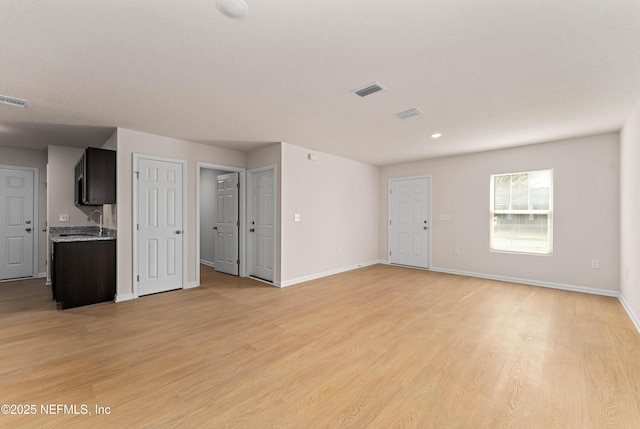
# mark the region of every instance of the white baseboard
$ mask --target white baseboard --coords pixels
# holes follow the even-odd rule
[[[133,293],[127,293],[125,294],[117,294],[115,298],[115,302],[121,302],[130,300],[134,299],[134,297]]]
[[[368,266],[374,265],[379,263],[382,261],[375,260],[358,264],[337,269],[323,272],[306,276],[305,276],[290,280],[278,282],[274,282],[274,285],[281,288],[286,287],[305,282],[341,273]]]
[[[188,282],[183,288],[183,289],[187,289],[194,288],[199,286],[199,282],[198,281],[194,281],[192,282]]]
[[[45,278],[47,277],[47,273],[45,272],[40,272],[42,273],[38,273],[36,277],[39,278]]]
[[[448,269],[444,268],[432,267],[432,271],[478,278],[510,282],[556,289],[578,292],[605,296],[618,297],[619,295],[618,291],[616,291],[578,286],[549,282],[527,279],[496,275]]]
[[[215,268],[215,263],[210,261],[208,261],[201,259],[199,263],[210,267]]]
[[[627,303],[623,295],[619,294],[618,298],[626,312],[640,334],[640,318],[635,314],[631,308]]]

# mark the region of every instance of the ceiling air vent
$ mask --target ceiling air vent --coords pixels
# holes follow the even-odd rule
[[[425,112],[418,108],[414,108],[401,112],[394,114],[398,117],[402,119],[405,119],[419,115]]]
[[[16,107],[25,108],[27,108],[27,101],[25,100],[20,99],[2,95],[0,95],[0,104],[4,104]]]
[[[374,93],[384,90],[386,90],[386,88],[377,82],[374,82],[362,88],[352,91],[355,94],[361,97],[365,97]]]

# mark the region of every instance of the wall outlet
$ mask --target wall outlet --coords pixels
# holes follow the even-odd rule
[[[70,215],[68,214],[59,214],[59,221],[62,222],[69,222],[70,220]]]
[[[455,248],[454,251],[454,255],[456,256],[460,256],[460,250],[459,248]]]
[[[594,259],[594,260],[591,261],[591,268],[594,269],[599,269],[599,260]]]

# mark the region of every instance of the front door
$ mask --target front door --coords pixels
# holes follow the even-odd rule
[[[239,275],[239,243],[238,238],[239,224],[238,173],[230,173],[217,176],[216,187],[216,232],[214,244],[215,254],[215,270],[219,272],[235,275]]]
[[[429,268],[429,177],[401,179],[391,179],[389,186],[389,222],[389,259],[391,263],[424,268]]]
[[[34,276],[33,266],[34,262],[34,237],[36,233],[34,223],[34,172],[30,170],[0,168],[0,280]]]
[[[138,199],[137,203],[138,253],[138,295],[144,295],[176,289],[183,288],[183,253],[184,249],[183,218],[183,164],[179,162],[164,161],[152,159],[140,158],[138,162]]]
[[[272,282],[274,278],[275,254],[275,220],[276,216],[275,209],[276,205],[275,198],[275,169],[269,169],[256,172],[250,172],[249,179],[249,201],[248,206],[249,234],[248,259],[249,275]]]

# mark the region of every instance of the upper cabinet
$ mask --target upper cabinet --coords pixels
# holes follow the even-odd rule
[[[84,205],[91,205],[116,204],[116,152],[114,151],[96,148],[87,148],[75,167],[75,202],[77,206]]]

